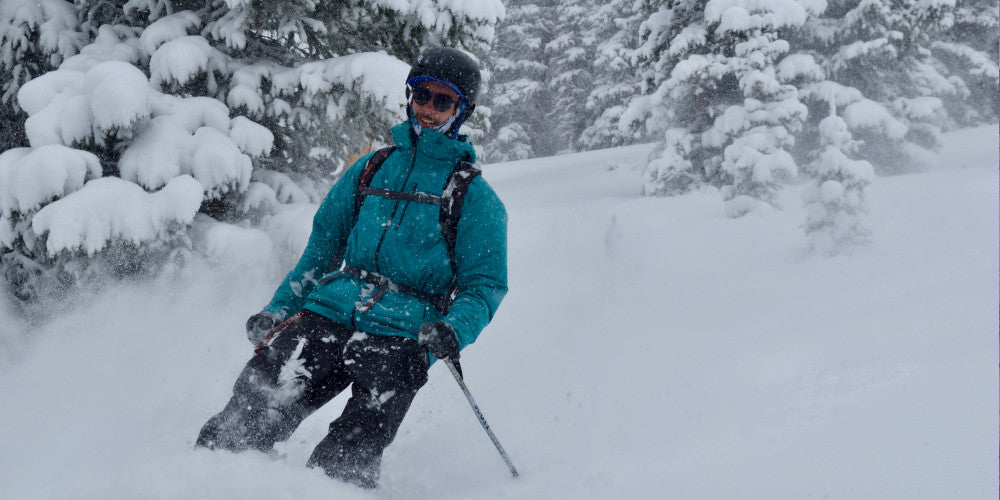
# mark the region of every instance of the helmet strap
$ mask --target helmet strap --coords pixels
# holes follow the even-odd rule
[[[457,138],[459,129],[464,123],[467,118],[471,115],[475,108],[475,104],[469,105],[464,102],[466,101],[461,101],[458,106],[459,107],[454,118],[454,122],[446,135],[454,139]]]

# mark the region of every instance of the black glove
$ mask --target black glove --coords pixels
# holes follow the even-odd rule
[[[453,327],[449,324],[443,321],[439,321],[434,323],[426,323],[421,326],[418,335],[418,340],[419,344],[430,352],[436,359],[450,359],[455,362],[460,358],[458,341]]]
[[[253,315],[248,319],[246,324],[247,336],[249,340],[252,344],[257,345],[261,343],[269,332],[282,320],[277,314],[267,311],[263,311]]]

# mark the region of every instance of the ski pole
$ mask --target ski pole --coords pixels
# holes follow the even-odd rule
[[[520,475],[514,465],[488,424],[468,388],[460,371],[451,359],[445,357],[442,361],[446,364],[465,395],[478,419],[484,429],[490,438],[503,459],[506,463],[513,477],[516,478]]]

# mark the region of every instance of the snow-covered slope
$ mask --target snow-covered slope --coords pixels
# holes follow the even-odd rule
[[[192,450],[199,426],[225,402],[236,374],[251,353],[241,324],[267,301],[278,279],[265,273],[190,267],[183,282],[165,287],[136,286],[99,297],[84,310],[69,304],[49,323],[29,327],[4,308],[0,313],[0,498],[168,499],[187,498],[575,499],[580,498],[994,498],[998,487],[998,140],[996,126],[950,135],[938,170],[876,179],[869,191],[874,242],[848,256],[824,258],[807,255],[799,187],[783,192],[783,211],[729,220],[717,193],[704,192],[676,198],[653,199],[637,197],[644,146],[486,166],[486,173],[510,211],[510,295],[479,341],[462,353],[467,380],[485,415],[523,475],[512,480],[446,368],[437,364],[385,458],[381,488],[368,492],[333,481],[302,465],[344,403],[342,396],[312,417],[280,449],[285,459]]]

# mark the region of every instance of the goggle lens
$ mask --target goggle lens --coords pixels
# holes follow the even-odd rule
[[[451,109],[457,102],[448,95],[434,93],[422,87],[417,87],[412,89],[412,100],[417,104],[423,106],[428,104],[428,102],[432,102],[433,108],[440,112],[445,112]]]

